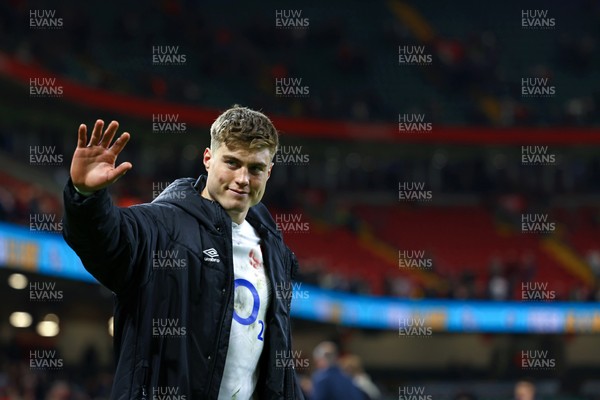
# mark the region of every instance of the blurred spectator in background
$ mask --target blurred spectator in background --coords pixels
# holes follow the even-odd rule
[[[490,271],[490,279],[488,285],[488,298],[492,300],[500,301],[507,300],[509,296],[509,283],[504,274],[502,262],[498,256],[494,256],[490,261],[489,269]]]
[[[337,347],[334,343],[325,341],[315,347],[313,354],[316,370],[312,379],[313,384],[311,400],[367,400],[368,398],[353,384],[352,379],[341,370],[338,364],[338,352]]]
[[[353,383],[363,392],[367,399],[372,400],[381,399],[381,392],[364,370],[362,366],[362,363],[359,357],[355,355],[347,355],[340,360],[340,365],[345,372],[352,377]]]
[[[600,277],[600,251],[593,249],[595,250],[590,250],[587,254],[587,261],[592,271],[596,277]]]
[[[69,385],[64,381],[56,381],[52,386],[49,391],[45,399],[48,400],[71,400],[71,391]]]
[[[528,380],[520,380],[515,384],[514,393],[514,400],[535,400],[535,392],[536,388],[533,382]]]
[[[456,400],[477,400],[478,398],[473,393],[467,392],[461,392],[457,394],[451,399]]]

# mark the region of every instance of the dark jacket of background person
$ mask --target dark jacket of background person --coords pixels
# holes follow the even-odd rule
[[[116,294],[114,341],[117,363],[111,399],[153,399],[152,389],[168,387],[189,399],[217,399],[224,368],[233,314],[234,294],[231,219],[219,203],[203,198],[200,194],[206,183],[206,176],[201,176],[195,183],[193,178],[178,179],[150,204],[143,204],[121,209],[114,206],[105,188],[86,198],[77,193],[70,180],[64,191],[65,214],[63,224],[63,237],[80,257],[86,269],[101,283]],[[246,220],[259,232],[266,270],[274,292],[268,312],[264,347],[260,362],[260,375],[256,391],[260,399],[303,399],[293,369],[275,368],[276,355],[291,351],[290,313],[291,293],[276,294],[276,290],[291,290],[291,280],[298,266],[295,255],[286,247],[267,208],[260,203],[249,209]],[[185,335],[174,337],[153,334],[153,323],[160,319],[178,319],[178,327],[185,327]],[[165,268],[152,264],[157,255],[167,255],[177,261],[177,265]],[[213,248],[209,255],[202,252]]]
[[[344,373],[342,371],[338,366],[331,366],[316,372],[313,377],[313,384],[311,400],[364,400],[366,397],[353,383],[350,377]]]

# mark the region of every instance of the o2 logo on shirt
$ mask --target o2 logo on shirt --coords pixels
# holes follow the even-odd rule
[[[243,325],[250,325],[255,322],[258,316],[258,312],[260,307],[260,298],[256,289],[252,283],[247,280],[243,279],[235,279],[234,282],[234,290],[241,286],[247,288],[253,296],[253,305],[251,315],[245,318],[239,316],[235,310],[233,316],[234,320]],[[261,325],[261,329],[257,337],[258,340],[264,341],[263,332],[264,334],[264,323],[261,319],[257,322]]]

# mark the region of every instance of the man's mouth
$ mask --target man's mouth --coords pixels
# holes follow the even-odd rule
[[[248,195],[249,193],[249,192],[238,190],[230,188],[228,189],[230,190],[237,194],[242,195]]]

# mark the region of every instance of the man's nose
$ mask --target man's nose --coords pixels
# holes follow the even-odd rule
[[[243,187],[243,186],[247,186],[249,183],[249,175],[248,170],[246,167],[243,167],[239,168],[236,174],[235,180],[237,184]]]

